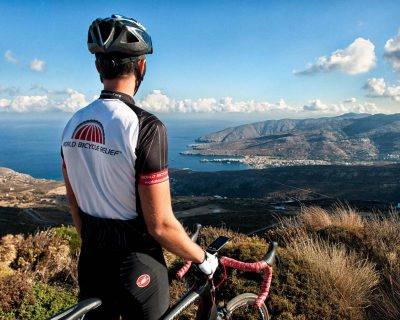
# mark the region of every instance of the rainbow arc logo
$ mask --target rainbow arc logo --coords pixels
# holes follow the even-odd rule
[[[104,129],[102,125],[99,121],[95,120],[87,120],[78,125],[75,129],[71,138],[74,139],[94,142],[95,143],[105,144],[105,138]]]

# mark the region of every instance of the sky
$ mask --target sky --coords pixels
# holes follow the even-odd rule
[[[135,99],[138,105],[150,111],[172,117],[187,117],[216,118],[233,117],[247,119],[298,117],[311,117],[340,114],[348,112],[395,113],[400,111],[400,1],[222,1],[18,1],[0,0],[0,27],[2,31],[0,45],[0,117],[4,114],[72,113],[97,98],[102,87],[95,69],[93,56],[88,52],[86,44],[87,30],[92,20],[116,13],[137,19],[145,26],[153,40],[154,54],[148,56],[148,67],[146,77]]]

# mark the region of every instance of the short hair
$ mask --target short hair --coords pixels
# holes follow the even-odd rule
[[[96,54],[96,61],[99,73],[102,79],[116,79],[132,73],[134,73],[137,78],[138,76],[138,61],[145,58],[141,56],[137,59],[133,61],[121,61],[124,59],[129,58],[117,53],[112,54]]]

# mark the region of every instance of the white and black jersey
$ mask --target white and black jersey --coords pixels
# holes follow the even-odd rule
[[[99,98],[84,108],[76,112],[66,125],[62,137],[62,150],[63,164],[66,168],[71,185],[79,206],[82,211],[93,217],[110,219],[127,220],[136,218],[141,212],[140,201],[138,193],[138,184],[150,185],[168,180],[167,155],[167,141],[166,130],[162,122],[154,115],[136,106],[132,97],[122,93],[103,90]]]

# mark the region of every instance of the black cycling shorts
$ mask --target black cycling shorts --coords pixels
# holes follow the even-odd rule
[[[82,223],[82,247],[78,265],[79,301],[90,298],[98,298],[102,300],[101,306],[87,314],[85,320],[101,319],[101,320],[138,319],[155,320],[160,318],[167,311],[169,304],[169,287],[167,269],[161,247],[155,241],[151,241],[141,234],[140,236],[131,228],[132,222],[124,225],[121,220],[116,226],[115,221],[90,217],[81,211]]]
[[[103,320],[120,319],[138,319],[155,320],[160,318],[165,312],[169,305],[169,287],[167,270],[161,249],[146,253],[134,252],[106,252],[100,250],[81,253],[78,266],[78,278],[80,291],[79,300],[96,297],[102,299],[102,304],[99,308],[88,313],[84,320],[99,319]]]

